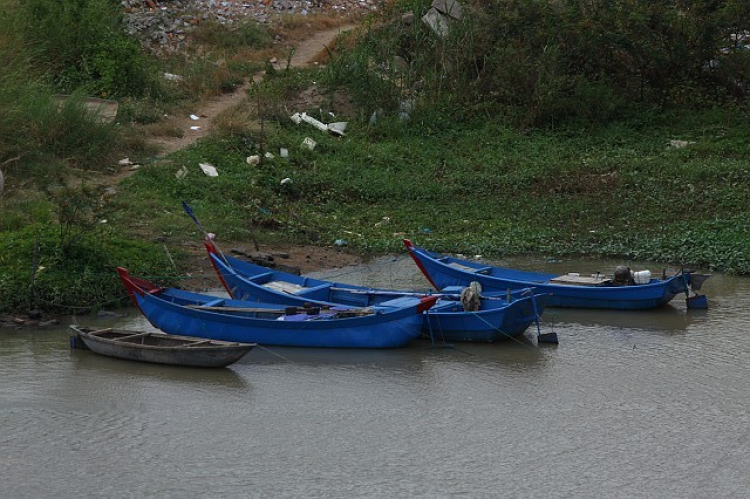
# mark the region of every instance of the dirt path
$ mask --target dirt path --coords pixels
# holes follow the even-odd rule
[[[167,118],[163,124],[165,129],[182,131],[183,135],[179,137],[169,136],[156,136],[149,139],[150,143],[159,148],[159,156],[163,157],[189,146],[209,134],[214,128],[215,119],[223,112],[233,108],[247,101],[247,91],[251,83],[247,82],[232,93],[221,95],[200,104],[192,114],[198,117],[197,121],[189,116],[175,116]],[[294,51],[288,63],[291,68],[304,67],[315,63],[340,33],[353,29],[356,25],[348,24],[315,33],[302,41]],[[287,61],[277,60],[273,62],[276,69],[282,70],[286,69]],[[254,82],[260,82],[264,78],[261,72],[253,77]]]
[[[192,113],[200,119],[195,120],[188,116],[177,116],[167,119],[165,129],[178,129],[184,131],[183,137],[151,137],[150,142],[160,148],[159,156],[163,157],[189,146],[210,133],[214,128],[216,119],[224,112],[241,105],[247,101],[249,82],[232,93],[216,97],[203,103]],[[362,263],[362,259],[358,256],[346,253],[334,247],[290,245],[260,245],[259,252],[277,256],[274,259],[281,264],[299,268],[303,274],[318,270],[345,267]],[[287,62],[292,68],[303,67],[313,64],[318,61],[338,35],[355,27],[355,25],[348,24],[318,32],[303,40],[298,45],[289,61],[274,61],[277,70],[286,69]],[[186,288],[204,290],[218,287],[218,281],[202,245],[192,241],[185,241],[182,245],[189,257],[188,273],[181,285]],[[239,250],[243,253],[249,254],[257,251],[252,243],[245,241],[221,241],[220,233],[218,240],[224,251]],[[257,74],[252,78],[256,82],[261,82],[264,74]],[[190,129],[199,126],[199,130]]]

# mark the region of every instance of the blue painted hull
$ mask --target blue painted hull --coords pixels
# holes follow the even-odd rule
[[[436,297],[403,299],[392,305],[384,302],[369,315],[338,317],[347,310],[343,307],[313,315],[305,314],[279,314],[279,304],[255,303],[226,299],[170,288],[161,288],[141,279],[131,277],[125,269],[117,269],[131,298],[151,324],[166,333],[200,337],[218,340],[281,346],[343,348],[392,348],[404,346],[420,334],[421,313],[435,302]]]
[[[398,296],[417,295],[421,293],[373,289],[294,275],[259,266],[225,255],[220,255],[210,242],[206,246],[213,265],[228,293],[233,297],[245,301],[275,303],[298,306],[308,303],[319,305],[332,304],[362,307],[377,305]],[[462,304],[454,298],[441,297],[434,306],[422,314],[422,334],[431,338],[450,341],[492,342],[520,335],[542,315],[548,296],[526,291],[514,293],[507,300],[505,291],[494,299],[482,299],[480,310],[469,312],[464,311]]]
[[[425,276],[437,290],[449,286],[464,286],[473,281],[478,281],[486,291],[501,291],[532,287],[538,291],[551,294],[546,305],[552,307],[611,309],[624,310],[645,310],[657,308],[670,302],[677,295],[684,292],[687,296],[690,284],[690,273],[684,272],[664,280],[652,279],[646,284],[621,286],[606,284],[593,286],[556,284],[549,282],[559,275],[524,271],[491,266],[478,262],[465,260],[430,252],[415,246],[409,241],[404,240],[410,255]]]

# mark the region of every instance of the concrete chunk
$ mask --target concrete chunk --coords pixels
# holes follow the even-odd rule
[[[442,14],[436,8],[430,8],[426,14],[422,17],[422,21],[436,34],[441,37],[448,37],[450,29],[446,20]]]
[[[462,8],[458,1],[454,0],[434,0],[432,3],[432,8],[436,9],[443,14],[447,15],[455,19],[461,19],[462,13]]]

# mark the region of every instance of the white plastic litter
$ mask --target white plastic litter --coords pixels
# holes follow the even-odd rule
[[[200,117],[196,115],[192,114],[190,115],[190,119],[196,121],[200,119]]]
[[[187,167],[183,165],[175,174],[176,179],[182,179],[186,177],[188,173],[188,171]]]
[[[289,153],[288,154],[288,149],[284,148],[281,148],[280,151],[280,155],[283,159],[284,158],[288,157]]]
[[[201,129],[201,127],[199,126],[191,126],[190,129],[196,131],[202,130]]]
[[[340,136],[344,136],[344,132],[349,122],[334,122],[327,125],[329,131],[334,134]]]
[[[312,138],[308,137],[307,137],[302,141],[302,146],[308,148],[309,150],[313,150],[316,146],[317,144]]]
[[[204,174],[210,177],[218,177],[218,172],[216,168],[212,165],[204,163],[199,163],[199,165]]]
[[[252,155],[246,158],[246,163],[249,165],[258,165],[260,162],[260,156],[258,155]]]
[[[343,136],[348,122],[335,122],[328,124],[326,124],[304,113],[297,113],[292,114],[291,118],[297,125],[303,121],[313,126],[322,131],[331,133],[338,136]]]
[[[301,120],[316,127],[317,128],[322,131],[328,131],[328,126],[316,119],[310,116],[303,112],[300,116]]]
[[[671,140],[670,139],[669,144],[672,148],[684,148],[695,143],[694,141],[676,140]]]
[[[283,179],[282,179],[280,183],[282,185],[290,184],[292,183],[292,179],[288,177]]]

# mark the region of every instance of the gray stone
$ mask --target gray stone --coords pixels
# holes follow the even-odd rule
[[[260,23],[269,23],[283,13],[288,13],[304,15],[311,14],[328,14],[332,15],[351,14],[364,14],[377,9],[386,0],[338,0],[334,2],[324,1],[276,0],[272,2],[227,0],[223,1],[201,0],[174,0],[158,2],[155,10],[149,8],[148,3],[141,0],[121,0],[124,13],[125,30],[131,35],[141,40],[142,46],[158,55],[173,52],[189,41],[189,32],[204,21],[212,21],[228,25],[250,18]],[[185,38],[177,36],[177,30],[185,30]]]
[[[446,19],[436,8],[430,8],[426,14],[422,18],[422,20],[434,33],[443,38],[449,36],[450,28]]]
[[[461,19],[462,14],[462,10],[461,6],[458,1],[454,0],[434,0],[432,3],[432,7],[439,11],[441,13],[451,17],[455,19]]]

